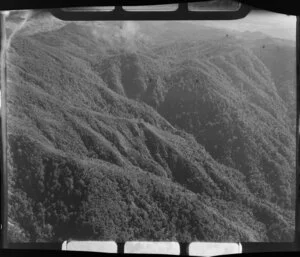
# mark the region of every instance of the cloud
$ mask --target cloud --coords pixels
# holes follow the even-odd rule
[[[142,41],[144,42],[150,39],[142,32],[140,27],[138,23],[133,21],[122,21],[124,22],[116,23],[105,22],[100,26],[96,26],[92,29],[92,33],[97,40],[103,40],[107,42],[111,45],[125,49],[129,51],[133,51],[137,48],[137,43]]]
[[[130,21],[125,21],[120,31],[120,35],[124,38],[128,40],[132,40],[136,38],[138,36],[139,28],[138,24],[134,22]]]
[[[1,12],[6,18],[10,13],[10,11],[3,11]]]

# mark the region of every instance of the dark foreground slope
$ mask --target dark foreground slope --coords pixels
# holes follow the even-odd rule
[[[93,27],[83,24],[70,24],[51,32],[43,32],[15,37],[9,52],[8,119],[9,166],[9,209],[10,241],[52,241],[76,238],[126,240],[130,239],[236,241],[292,241],[294,224],[293,203],[294,138],[284,125],[287,119],[285,104],[276,92],[267,68],[250,52],[241,47],[237,49],[233,42],[220,45],[210,38],[210,43],[202,42],[186,44],[167,42],[162,42],[159,46],[142,34],[133,33],[122,33],[123,29],[133,31],[130,23],[118,30],[119,25],[112,22],[111,26]],[[240,68],[244,61],[253,69]],[[225,141],[237,135],[237,140],[231,143]],[[260,141],[260,156],[257,156],[257,145]],[[227,159],[228,149],[233,149]],[[254,70],[259,64],[260,70]],[[147,26],[148,31],[154,28]]]

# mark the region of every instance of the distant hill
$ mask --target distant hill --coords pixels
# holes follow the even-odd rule
[[[253,47],[254,52],[270,70],[279,95],[284,101],[287,104],[288,112],[292,122],[293,134],[296,130],[296,119],[293,117],[296,117],[296,75],[296,47],[295,42],[287,40],[276,39],[268,38],[264,38],[266,39],[256,41]]]
[[[53,29],[26,34],[26,26],[13,38],[8,57],[8,99],[9,193],[10,241],[54,241],[72,238],[125,240],[142,239],[148,240],[263,241],[292,241],[294,228],[295,176],[295,136],[292,132],[293,115],[289,115],[290,105],[284,95],[284,88],[279,92],[275,68],[266,56],[259,55],[256,48],[244,44],[238,39],[228,37],[219,30],[196,28],[187,23],[126,23],[110,22],[93,25],[86,22],[64,24]],[[286,79],[292,78],[293,74],[286,74]]]

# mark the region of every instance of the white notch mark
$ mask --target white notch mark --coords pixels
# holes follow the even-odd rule
[[[62,246],[62,250],[71,251],[80,251],[109,253],[117,253],[118,249],[116,242],[112,241],[77,241],[73,240],[75,241],[67,241],[63,242]]]
[[[189,255],[192,256],[216,256],[220,255],[237,254],[242,253],[242,247],[240,243],[223,243],[203,242],[192,242],[189,246]]]
[[[126,242],[124,248],[124,253],[139,254],[161,254],[176,255],[180,255],[180,246],[178,242],[160,242],[140,241],[133,241],[129,242]]]

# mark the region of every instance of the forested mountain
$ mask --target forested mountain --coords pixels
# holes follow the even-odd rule
[[[8,74],[7,103],[9,159],[9,231],[11,241],[56,241],[70,238],[128,240],[132,239],[189,241],[194,240],[217,241],[292,241],[294,232],[295,170],[295,119],[293,89],[296,75],[289,69],[283,70],[287,59],[291,68],[294,64],[293,47],[268,37],[256,43],[243,39],[243,35],[230,35],[225,31],[184,22],[72,22],[64,23],[51,19],[53,30],[46,26],[44,30],[34,28],[34,20],[17,33],[11,43],[8,55]],[[281,62],[274,63],[274,49],[280,48]],[[267,43],[266,51],[258,48]]]
[[[287,105],[288,110],[288,114],[290,118],[292,127],[293,134],[296,129],[296,119],[293,117],[296,117],[296,93],[295,95],[296,87],[296,47],[295,42],[286,40],[265,38],[255,42],[256,46],[252,47],[254,52],[262,61],[269,69],[272,77],[276,86],[278,94],[284,101]]]

